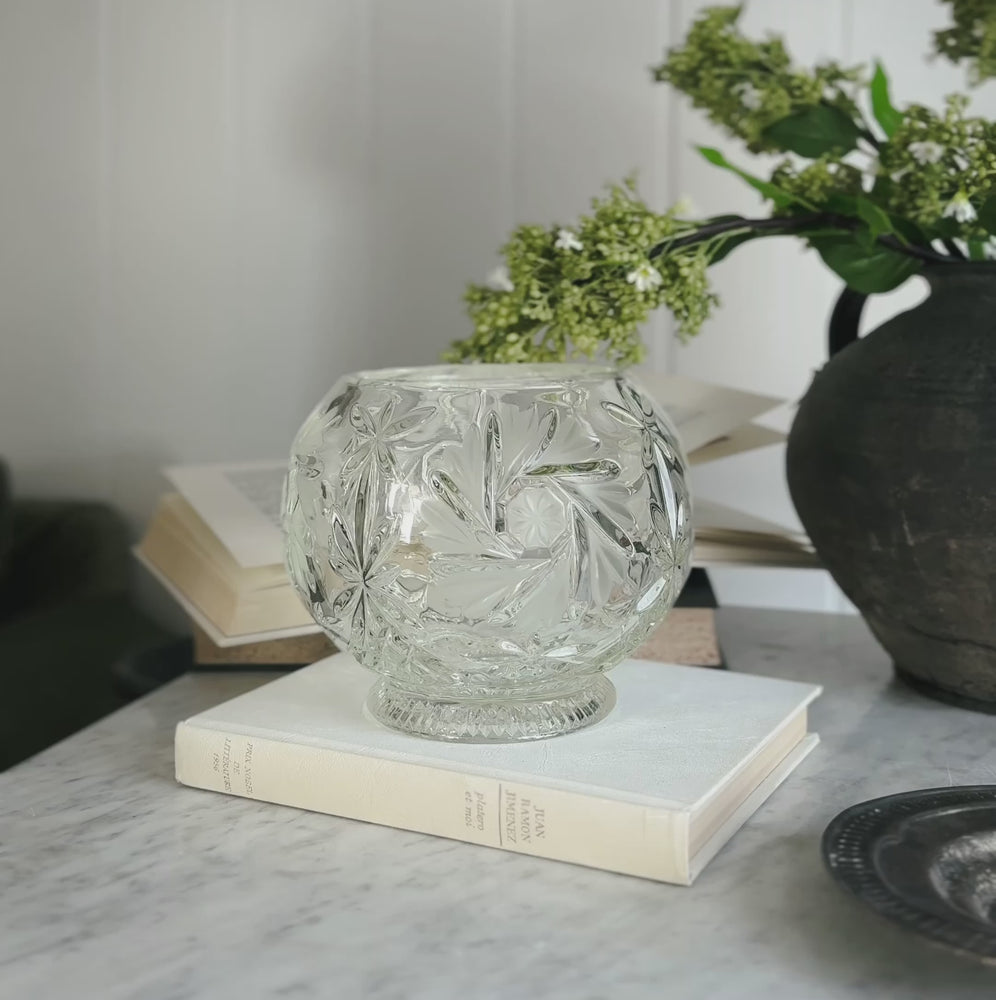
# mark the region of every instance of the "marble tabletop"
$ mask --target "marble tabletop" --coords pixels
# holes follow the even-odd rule
[[[920,787],[996,782],[996,719],[931,702],[892,681],[888,661],[856,617],[724,608],[720,615],[721,638],[730,664],[740,671],[821,682],[827,689],[810,714],[823,742],[717,857],[692,888],[676,887],[181,787],[172,780],[172,732],[176,721],[270,678],[265,673],[188,675],[0,776],[0,996],[15,998],[209,998],[281,996],[352,998],[497,998],[569,1000],[675,998],[990,998],[996,995],[996,972],[932,947],[867,912],[830,881],[821,864],[818,839],[827,822],[844,806],[875,796]]]

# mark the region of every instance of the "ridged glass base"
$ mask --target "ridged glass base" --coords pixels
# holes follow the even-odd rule
[[[615,705],[615,688],[601,673],[582,680],[581,686],[571,693],[550,698],[515,701],[456,701],[436,700],[397,689],[389,681],[383,680],[376,684],[367,700],[368,711],[381,723],[409,734],[428,738],[458,742],[490,743],[538,740],[565,734],[585,727],[603,719]]]

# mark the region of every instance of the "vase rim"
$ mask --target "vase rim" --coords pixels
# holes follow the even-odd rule
[[[566,382],[593,382],[615,377],[619,370],[610,365],[593,363],[552,362],[548,363],[487,363],[447,364],[362,370],[348,376],[348,380],[355,383],[387,382],[406,384],[423,388],[442,388],[460,386],[480,388],[493,386],[532,387],[539,385],[560,385]]]

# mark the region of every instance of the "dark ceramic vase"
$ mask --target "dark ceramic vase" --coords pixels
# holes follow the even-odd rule
[[[801,403],[787,443],[787,477],[794,505],[824,564],[893,659],[898,676],[932,697],[996,713],[996,264],[951,263],[932,266],[926,274],[932,292],[925,301],[858,340],[856,331],[865,296],[845,290],[830,321],[831,360],[816,376]]]

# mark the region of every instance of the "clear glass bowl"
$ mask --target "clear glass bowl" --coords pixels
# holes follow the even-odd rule
[[[603,673],[636,648],[671,608],[689,572],[692,532],[684,461],[673,427],[629,378],[607,367],[550,363],[546,365],[463,365],[361,372],[342,378],[305,421],[294,442],[283,510],[289,574],[319,624],[341,646],[382,677],[367,700],[370,712],[388,726],[436,739],[488,742],[538,739],[568,732],[601,719],[614,704],[614,690]]]

